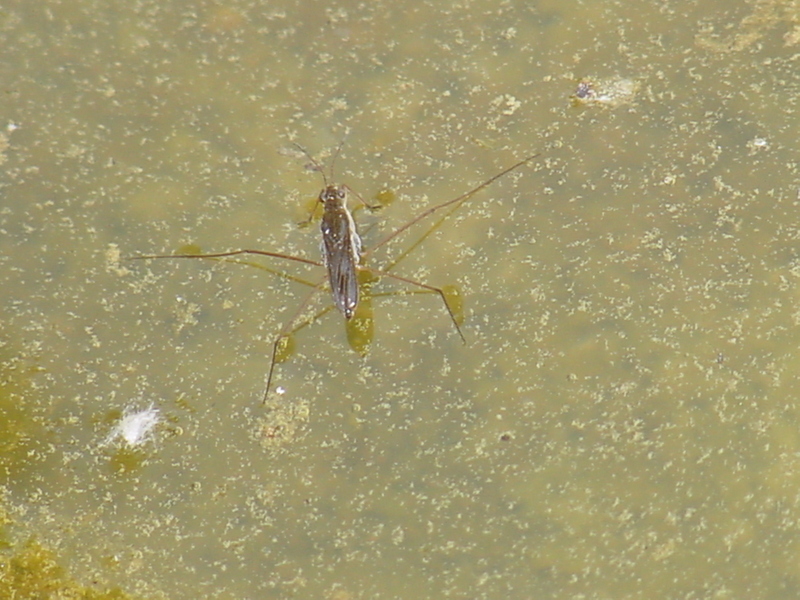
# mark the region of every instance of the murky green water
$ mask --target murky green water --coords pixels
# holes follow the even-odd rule
[[[231,3],[13,2],[1,10],[3,143],[0,212],[3,420],[0,466],[11,543],[34,537],[53,550],[75,580],[163,598],[795,598],[800,592],[798,382],[798,250],[797,64],[800,12],[796,2],[530,3]],[[333,311],[296,334],[294,356],[277,367],[275,383],[286,392],[259,406],[272,341],[309,289],[247,266],[190,261],[114,262],[112,256],[174,251],[189,243],[210,251],[256,248],[318,258],[317,231],[294,226],[322,183],[291,146],[298,141],[323,161],[346,135],[335,175],[368,199],[387,189],[398,198],[378,215],[359,214],[367,247],[432,203],[454,197],[533,151],[544,156],[474,198],[401,261],[395,272],[437,286],[458,285],[466,305],[463,346],[436,296],[379,294],[405,288],[386,281],[373,287],[374,339],[365,358],[348,349],[342,318]],[[133,451],[106,441],[124,411],[152,406],[163,417],[151,440]],[[413,243],[413,234],[370,255],[372,265],[386,265]],[[320,271],[266,262],[316,283]],[[593,95],[571,102],[581,80]]]

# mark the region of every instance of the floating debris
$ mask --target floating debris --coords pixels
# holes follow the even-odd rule
[[[749,154],[752,155],[758,152],[764,151],[769,149],[770,145],[769,141],[765,138],[761,137],[756,137],[749,141],[748,141],[746,145],[749,151]]]
[[[114,427],[106,439],[104,444],[109,445],[120,439],[129,447],[133,448],[141,446],[152,439],[155,426],[161,421],[160,412],[152,403],[148,408],[141,410],[126,409],[123,413],[119,421]]]
[[[303,401],[295,403],[282,399],[269,401],[266,406],[267,410],[263,418],[259,420],[254,436],[264,449],[275,452],[285,448],[289,447],[303,437],[310,413],[308,401]],[[283,394],[286,390],[279,386],[276,390],[278,394]]]
[[[581,80],[571,98],[574,105],[586,105],[595,104],[613,107],[632,103],[641,85],[634,80],[620,77],[613,77],[605,79],[595,79],[587,78]]]

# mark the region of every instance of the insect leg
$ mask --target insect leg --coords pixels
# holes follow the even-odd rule
[[[387,277],[393,279],[412,285],[437,293],[442,300],[445,308],[455,327],[457,332],[463,343],[467,343],[454,312],[448,301],[443,289],[408,278],[400,276],[384,271],[362,266],[361,268],[372,272],[380,276]]]

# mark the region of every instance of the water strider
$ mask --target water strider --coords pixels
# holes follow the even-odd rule
[[[323,214],[320,229],[322,237],[320,247],[334,303],[341,313],[349,320],[354,316],[359,300],[358,269],[362,252],[362,243],[353,218],[347,206],[348,187],[343,184],[336,185],[329,182],[321,166],[304,148],[297,146],[312,162],[313,166],[323,177],[324,186],[319,195],[315,209],[320,203],[323,207]],[[333,168],[343,143],[338,146],[331,163],[331,180],[333,180]],[[377,208],[367,204],[361,199],[368,208]],[[308,220],[313,219],[313,210]]]
[[[349,322],[355,314],[359,303],[358,271],[366,270],[382,277],[388,277],[438,294],[461,340],[465,342],[459,323],[443,289],[384,271],[365,266],[362,262],[364,252],[354,219],[347,205],[349,186],[330,183],[319,163],[300,146],[297,147],[311,159],[314,169],[322,174],[324,186],[319,195],[317,206],[322,205],[321,236],[322,263],[306,258],[268,251],[245,249],[217,253],[199,254],[148,255],[131,257],[135,259],[193,258],[215,259],[243,255],[255,255],[284,259],[311,265],[324,266],[327,272],[325,280],[316,285],[292,316],[284,325],[274,340],[263,400],[266,404],[271,386],[276,362],[282,342],[288,340],[294,331],[293,326],[317,289],[328,280],[335,306]],[[371,247],[370,252],[384,245],[423,219],[440,210],[452,206],[454,210],[464,201],[504,176],[538,157],[539,153],[527,157],[498,173],[477,186],[455,198],[429,208],[389,234]],[[333,166],[341,148],[340,144],[331,162],[331,180],[333,180]],[[372,207],[358,197],[367,207]]]

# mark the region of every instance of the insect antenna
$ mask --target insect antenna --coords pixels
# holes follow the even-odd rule
[[[324,187],[330,186],[329,181],[331,182],[335,181],[334,172],[335,163],[340,154],[346,138],[341,140],[337,147],[331,160],[329,171],[330,179],[326,176],[324,168],[303,146],[295,142],[292,144],[311,161],[311,168],[308,169],[319,172],[323,178]]]
[[[345,136],[340,142],[331,160],[330,167],[330,173],[331,181],[335,181],[334,173],[334,169],[336,161],[340,154],[340,152],[345,142],[346,138]]]

